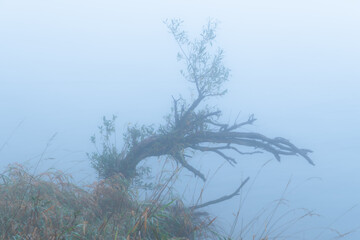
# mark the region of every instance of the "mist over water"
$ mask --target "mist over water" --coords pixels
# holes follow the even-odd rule
[[[133,1],[129,2],[109,1],[4,1],[0,2],[0,165],[3,170],[9,163],[26,162],[31,166],[41,160],[38,172],[53,167],[71,173],[78,181],[91,182],[97,178],[85,154],[95,150],[88,138],[97,131],[103,116],[118,115],[117,134],[120,146],[123,132],[129,124],[159,124],[164,122],[163,117],[170,112],[172,96],[190,96],[191,87],[178,72],[183,67],[176,59],[178,47],[162,21],[178,17],[184,20],[184,29],[195,37],[209,18],[219,19],[216,44],[225,50],[225,65],[231,69],[230,81],[226,85],[229,94],[217,99],[216,105],[223,110],[223,121],[232,123],[237,117],[244,120],[253,112],[258,120],[245,130],[259,132],[271,137],[281,136],[290,140],[299,147],[313,150],[312,158],[317,166],[311,166],[301,157],[283,157],[280,164],[269,154],[253,156],[236,156],[238,163],[235,168],[224,164],[207,185],[203,200],[210,200],[233,191],[248,175],[251,179],[242,196],[207,209],[221,222],[225,229],[229,229],[241,199],[245,200],[240,217],[246,223],[261,209],[281,197],[290,180],[285,196],[291,208],[305,208],[313,210],[322,216],[310,218],[296,225],[290,233],[304,230],[303,239],[329,239],[333,234],[327,230],[317,238],[324,228],[335,228],[343,234],[360,226],[360,207],[348,210],[360,202],[359,152],[360,144],[360,87],[359,83],[360,71],[360,17],[358,13],[360,3],[355,1],[264,1]],[[224,161],[216,156],[199,154],[192,163],[202,168],[203,172],[213,174]],[[185,170],[182,188],[191,181]],[[360,232],[356,232],[344,239],[360,239]],[[191,201],[193,191],[185,190],[185,199]],[[157,160],[149,160],[147,164],[158,164]]]

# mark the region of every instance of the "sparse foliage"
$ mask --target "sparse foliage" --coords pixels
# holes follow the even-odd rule
[[[141,141],[153,133],[153,128],[144,126],[140,128],[136,126],[128,126],[127,132],[124,135],[124,139],[126,143],[122,151],[118,151],[116,143],[116,133],[115,122],[117,117],[114,114],[110,120],[103,116],[103,122],[99,129],[100,138],[99,143],[96,135],[91,136],[90,140],[98,151],[86,154],[91,161],[92,166],[97,172],[100,178],[105,179],[116,175],[124,176],[116,171],[117,167],[118,159],[123,157],[127,149],[136,146]],[[152,184],[144,181],[144,178],[150,176],[151,170],[149,167],[142,166],[137,169],[137,174],[131,179],[127,179],[123,178],[122,181],[128,185],[130,184],[139,188],[148,189],[152,187]]]

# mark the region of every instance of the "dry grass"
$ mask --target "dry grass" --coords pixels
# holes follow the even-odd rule
[[[287,232],[299,222],[315,214],[305,209],[293,209],[277,214],[280,208],[285,202],[284,197],[258,212],[253,219],[246,224],[241,226],[241,232],[226,234],[219,234],[220,230],[216,226],[216,218],[192,210],[184,206],[181,200],[172,197],[172,190],[176,180],[177,170],[164,181],[159,182],[156,187],[151,190],[152,194],[145,200],[140,201],[135,189],[120,176],[95,182],[90,185],[80,187],[73,183],[70,176],[55,170],[36,175],[30,174],[28,170],[19,164],[12,164],[0,177],[0,238],[5,240],[28,239],[63,240],[67,239],[92,240],[103,240],[112,239],[116,240],[167,239],[177,240],[216,239],[228,240],[232,239],[251,240],[296,239]],[[234,223],[234,228],[239,218],[240,208]]]
[[[59,171],[50,171],[36,175],[30,174],[28,170],[21,165],[15,164],[10,166],[0,177],[0,239],[49,239],[53,240],[62,239],[179,239],[195,239],[195,235],[204,234],[204,230],[211,220],[206,217],[196,215],[182,205],[180,200],[169,200],[168,196],[171,189],[172,179],[160,185],[153,192],[152,197],[145,201],[138,201],[134,192],[127,182],[123,180],[120,176],[96,182],[88,186],[80,187],[72,183],[71,177]]]

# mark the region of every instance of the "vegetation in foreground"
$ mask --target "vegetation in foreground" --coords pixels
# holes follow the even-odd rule
[[[142,201],[138,200],[135,189],[131,187],[121,176],[95,182],[91,186],[80,187],[73,184],[69,176],[59,171],[50,171],[36,175],[32,174],[21,165],[15,164],[8,167],[7,171],[1,175],[0,190],[0,239],[48,239],[52,240],[63,239],[170,239],[207,239],[211,231],[212,220],[206,214],[196,213],[190,209],[183,206],[180,199],[168,199],[171,182],[171,178],[165,183],[153,188],[152,196],[148,199]]]
[[[7,240],[68,240],[72,239],[85,240],[167,240],[203,240],[207,239],[220,240],[261,240],[304,239],[294,233],[301,234],[302,230],[296,229],[299,221],[306,221],[307,217],[318,216],[314,212],[304,209],[289,209],[278,214],[279,210],[286,202],[283,196],[277,201],[261,210],[239,228],[235,228],[241,216],[241,208],[236,213],[231,231],[226,233],[219,227],[216,217],[194,207],[186,207],[179,198],[174,197],[173,186],[176,180],[177,171],[154,186],[146,187],[151,193],[149,197],[145,199],[139,195],[139,189],[145,186],[131,184],[121,176],[95,182],[87,186],[78,186],[72,181],[70,176],[58,171],[54,170],[34,175],[30,170],[19,164],[8,165],[7,170],[0,175],[0,239]],[[328,239],[342,239],[348,237],[353,232],[339,233],[329,228],[336,236]],[[321,229],[319,236],[327,229]],[[297,231],[291,234],[291,230]]]

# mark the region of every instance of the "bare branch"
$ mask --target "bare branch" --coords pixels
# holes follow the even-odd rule
[[[226,155],[219,150],[222,149],[228,149],[228,147],[213,147],[215,148],[209,147],[195,146],[191,146],[191,148],[195,150],[199,150],[203,152],[208,151],[208,152],[212,152],[216,153],[226,160],[233,166],[237,163],[235,159]]]
[[[209,201],[205,203],[198,205],[196,205],[189,208],[193,210],[197,209],[207,207],[207,206],[223,202],[232,198],[238,195],[243,186],[248,182],[249,178],[249,177],[245,179],[241,184],[232,194],[228,195],[226,195],[215,200]]]
[[[249,125],[254,124],[252,123],[256,121],[256,117],[255,119],[253,114],[251,115],[250,115],[247,121],[237,124],[235,124],[228,128],[223,131],[231,131],[239,128],[245,125]]]
[[[213,125],[217,127],[220,127],[220,131],[224,130],[224,129],[228,128],[228,124],[223,124],[215,122],[211,120],[207,120],[203,122]]]
[[[243,152],[239,150],[235,147],[231,146],[229,146],[229,149],[233,150],[240,154],[245,155],[250,155],[264,153],[261,151],[255,151],[247,152]]]
[[[179,99],[175,99],[172,95],[173,100],[174,110],[174,118],[175,126],[178,125],[179,117],[178,111],[177,107]]]
[[[194,173],[194,175],[199,177],[204,181],[206,181],[206,179],[204,175],[201,172],[190,165],[188,164],[184,157],[180,152],[176,152],[173,156],[176,161],[177,161],[184,167],[193,173]]]

